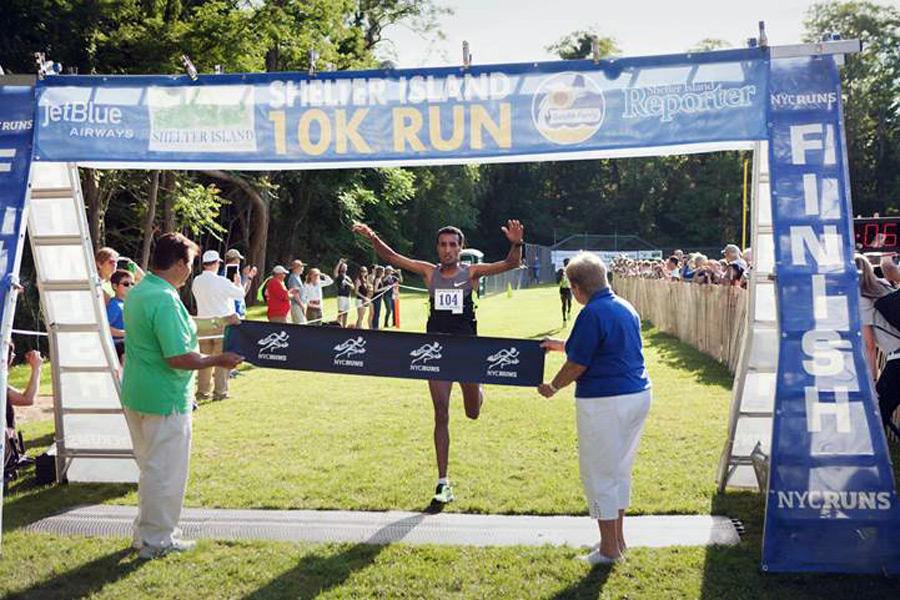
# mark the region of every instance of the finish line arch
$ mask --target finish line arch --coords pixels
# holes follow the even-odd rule
[[[838,67],[844,54],[859,51],[859,42],[839,42],[650,57],[447,68],[298,74],[284,73],[198,76],[53,76],[34,82],[0,77],[0,238],[5,276],[0,341],[9,341],[16,294],[10,292],[17,279],[26,222],[30,228],[53,355],[57,432],[62,470],[126,460],[131,448],[107,444],[116,429],[95,419],[122,419],[108,399],[119,399],[103,312],[98,309],[99,289],[84,220],[77,166],[97,168],[283,170],[590,159],[755,149],[754,247],[760,271],[750,281],[751,317],[743,367],[736,373],[732,432],[771,441],[762,568],[768,571],[900,572],[900,505],[861,342],[848,175]],[[92,425],[82,424],[84,448],[66,447],[65,430],[92,418]],[[722,483],[750,467],[738,461],[721,466]],[[740,430],[740,418],[757,419],[750,432]],[[771,414],[771,430],[764,412],[748,405],[762,402]]]

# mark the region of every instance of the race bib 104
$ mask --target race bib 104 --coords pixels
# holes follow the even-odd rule
[[[464,291],[461,289],[443,289],[435,291],[435,309],[441,311],[448,311],[454,314],[461,314],[463,311],[463,299]]]

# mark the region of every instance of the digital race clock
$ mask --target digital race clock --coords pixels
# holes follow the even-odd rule
[[[868,218],[854,219],[855,238],[857,250],[863,252],[900,252],[900,241],[898,237],[900,233],[900,217],[884,217],[882,218]]]

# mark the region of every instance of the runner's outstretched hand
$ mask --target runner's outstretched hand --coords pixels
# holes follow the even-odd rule
[[[524,226],[517,220],[508,220],[507,225],[500,228],[510,243],[517,244],[521,244],[524,237]]]
[[[352,230],[356,234],[360,235],[370,241],[374,240],[376,236],[375,232],[366,224],[357,222],[353,225]]]

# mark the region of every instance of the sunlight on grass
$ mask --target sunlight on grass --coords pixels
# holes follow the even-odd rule
[[[194,452],[187,504],[193,506],[385,510],[392,509],[419,510],[428,503],[436,478],[432,441],[432,410],[426,384],[421,381],[273,370],[251,369],[232,382],[233,400],[205,404],[195,415]],[[487,386],[484,412],[476,422],[465,418],[458,389],[454,391],[451,412],[451,476],[458,499],[447,510],[481,513],[582,514],[586,511],[579,481],[572,386],[548,402],[530,388]],[[660,343],[647,349],[647,358],[654,384],[654,402],[635,472],[634,513],[707,513],[714,490],[715,467],[726,424],[730,381],[727,371],[692,353],[689,364],[676,354],[673,341],[650,330],[647,334]],[[479,332],[484,335],[526,338],[565,335],[558,312],[558,294],[552,287],[483,299],[479,307]],[[408,295],[401,302],[402,328],[422,332],[426,313],[423,296]],[[552,376],[562,363],[562,354],[548,355],[546,377]]]
[[[758,572],[763,505],[757,493],[715,494],[715,471],[726,428],[732,378],[725,368],[676,340],[644,326],[645,353],[654,387],[654,400],[635,467],[632,514],[715,513],[742,519],[748,530],[737,547],[631,549],[627,564],[592,570],[574,558],[580,550],[566,547],[502,548],[201,541],[196,552],[145,563],[137,560],[126,539],[52,536],[25,532],[26,524],[72,505],[106,502],[134,504],[134,486],[94,485],[35,487],[28,478],[13,483],[5,501],[1,597],[31,599],[216,598],[249,600],[358,598],[511,599],[628,598],[635,600],[725,600],[846,598],[879,600],[896,595],[895,583],[879,577],[763,576]],[[232,399],[204,404],[195,414],[191,475],[186,502],[189,506],[394,510],[421,510],[428,502],[436,475],[432,445],[432,415],[426,384],[419,381],[244,368],[232,385]],[[578,476],[572,387],[548,402],[532,389],[488,386],[483,414],[477,421],[466,420],[457,389],[451,407],[451,475],[458,498],[447,510],[480,513],[586,514]],[[521,338],[563,337],[556,289],[545,288],[482,299],[478,314],[480,334]],[[422,295],[404,295],[401,308],[403,329],[424,331],[425,307]],[[52,441],[52,421],[24,425],[33,454]],[[548,356],[545,374],[549,378],[562,363],[562,354]]]

